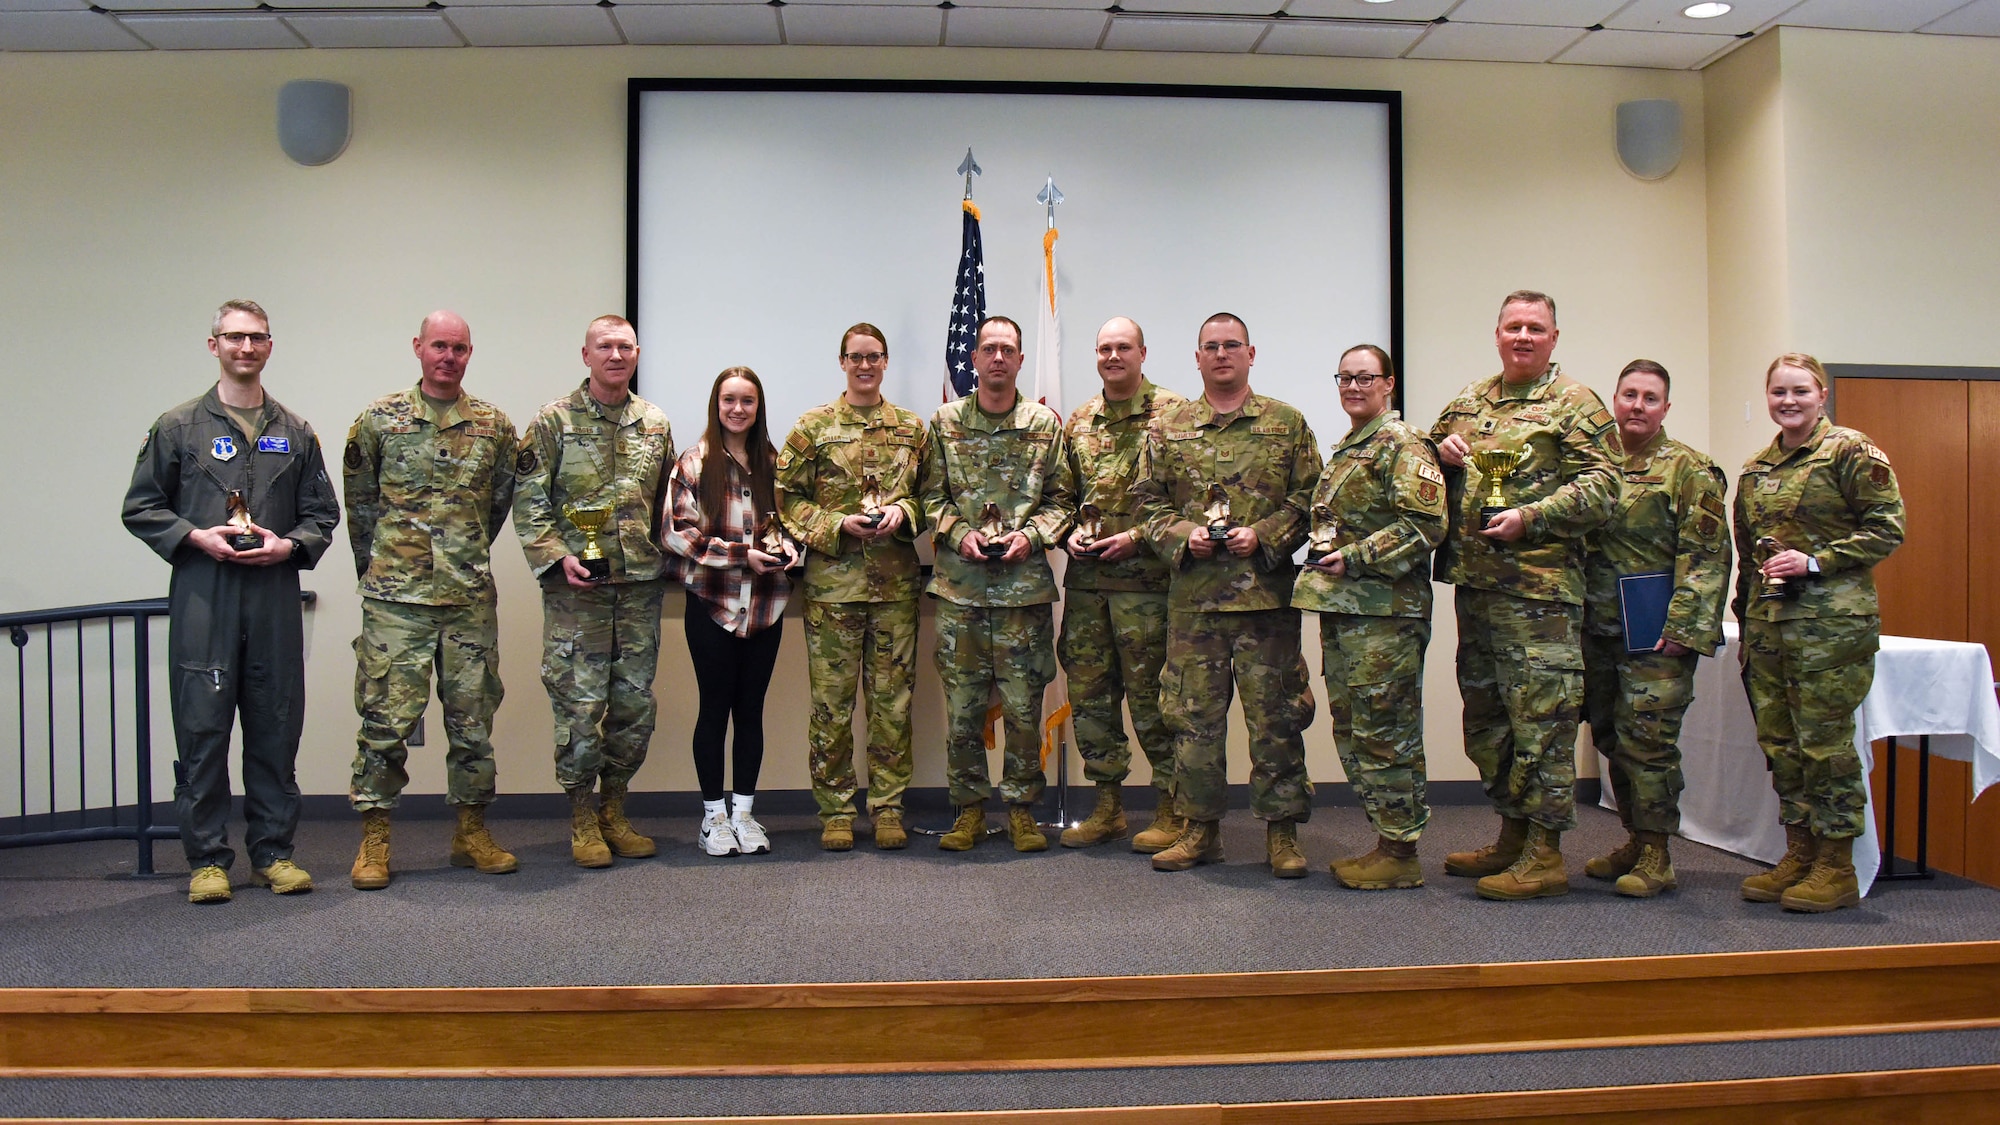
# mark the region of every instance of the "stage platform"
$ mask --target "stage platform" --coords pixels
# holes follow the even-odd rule
[[[973,1111],[1040,1116],[1061,1108],[1101,1121],[1585,1119],[1726,1120],[1746,1107],[1834,1103],[1943,1110],[1969,1097],[1991,1106],[2000,1076],[2000,892],[1952,878],[1881,886],[1857,909],[1814,918],[1739,900],[1735,886],[1756,864],[1677,841],[1678,892],[1644,903],[1581,876],[1582,860],[1617,842],[1616,819],[1594,808],[1564,844],[1577,879],[1565,899],[1491,904],[1440,871],[1443,852],[1485,841],[1495,822],[1483,809],[1440,807],[1422,846],[1429,886],[1410,892],[1347,892],[1325,873],[1326,860],[1367,843],[1358,811],[1328,807],[1302,833],[1313,876],[1279,882],[1262,867],[1262,827],[1239,810],[1225,823],[1226,864],[1163,875],[1121,845],[1020,856],[996,836],[970,855],[943,854],[921,836],[903,853],[820,853],[811,817],[771,817],[773,855],[714,860],[695,851],[693,818],[643,818],[663,854],[590,872],[568,863],[566,822],[495,818],[495,834],[523,860],[519,874],[489,877],[445,865],[448,821],[398,820],[393,886],[363,894],[345,882],[359,821],[309,819],[297,855],[321,886],[289,899],[243,885],[229,905],[188,906],[175,845],[158,846],[166,878],[132,880],[130,844],[90,844],[0,852],[0,1115],[56,1117],[645,1117]]]

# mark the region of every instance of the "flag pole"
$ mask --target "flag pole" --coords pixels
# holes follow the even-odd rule
[[[1055,221],[1055,208],[1065,200],[1063,194],[1050,175],[1035,199],[1045,207],[1046,226],[1043,241],[1044,260],[1043,281],[1045,293],[1038,315],[1037,393],[1042,402],[1062,414],[1060,375],[1060,328],[1057,313],[1056,283],[1053,250],[1058,234]],[[1067,809],[1067,796],[1070,780],[1067,742],[1062,735],[1064,724],[1071,716],[1066,677],[1059,673],[1059,705],[1045,718],[1041,751],[1044,764],[1051,753],[1056,757],[1055,804],[1051,826],[1060,831],[1072,827]]]

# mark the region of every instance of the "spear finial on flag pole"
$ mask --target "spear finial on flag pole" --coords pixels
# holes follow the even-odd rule
[[[982,170],[974,158],[972,149],[968,147],[965,158],[957,168],[957,172],[965,177],[964,199],[969,200],[972,196],[972,177],[982,174]]]
[[[1055,226],[1054,218],[1056,206],[1064,202],[1064,197],[1060,189],[1055,185],[1052,176],[1047,178],[1045,186],[1037,196],[1037,201],[1045,205],[1047,217],[1047,226],[1053,230]],[[970,150],[968,150],[968,160],[970,157]]]

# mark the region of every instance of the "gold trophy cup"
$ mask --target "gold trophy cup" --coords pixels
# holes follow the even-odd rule
[[[1009,533],[1004,525],[1000,508],[996,502],[987,502],[981,510],[979,530],[984,540],[982,551],[988,560],[998,561],[1007,553],[1007,545],[995,541]]]
[[[258,549],[264,545],[263,537],[253,529],[253,523],[241,490],[231,489],[228,494],[226,524],[237,529],[226,537],[229,546],[236,551],[243,552]]]
[[[1504,496],[1503,481],[1519,464],[1521,457],[1520,451],[1495,448],[1475,450],[1470,457],[1489,488],[1479,512],[1480,518],[1479,530],[1489,527],[1497,516],[1511,507]]]
[[[879,527],[884,517],[882,491],[879,476],[875,472],[864,473],[861,494],[864,518],[873,527]]]
[[[1776,601],[1796,599],[1800,592],[1799,584],[1782,578],[1764,575],[1761,568],[1777,555],[1789,549],[1774,537],[1766,536],[1758,539],[1754,545],[1754,556],[1758,571],[1758,589],[1756,601]]]
[[[1100,540],[1104,537],[1104,523],[1102,510],[1092,503],[1085,503],[1079,508],[1076,539],[1081,552],[1095,554]]]
[[[578,556],[591,581],[603,581],[610,576],[610,560],[605,557],[599,543],[599,534],[611,520],[612,511],[609,507],[565,505],[562,512],[570,522],[585,534],[585,547]]]
[[[1307,565],[1321,566],[1320,560],[1337,549],[1341,530],[1338,520],[1331,506],[1326,504],[1315,504],[1312,509],[1312,529],[1308,542]]]
[[[1208,492],[1208,503],[1203,512],[1207,522],[1206,534],[1211,542],[1219,544],[1226,539],[1232,527],[1230,504],[1226,491],[1220,483],[1212,483]]]

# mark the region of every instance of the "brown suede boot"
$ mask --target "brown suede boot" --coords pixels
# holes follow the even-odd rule
[[[621,858],[640,858],[654,856],[657,851],[655,841],[636,832],[627,818],[624,809],[627,793],[626,786],[602,786],[601,801],[598,816],[600,832],[611,851]]]
[[[1148,827],[1135,834],[1132,839],[1132,851],[1143,854],[1155,854],[1171,846],[1179,837],[1185,825],[1185,819],[1174,812],[1173,798],[1172,794],[1162,794],[1153,818]]]
[[[899,850],[907,847],[908,839],[903,822],[902,809],[894,807],[886,807],[876,811],[873,821],[874,827],[874,845],[879,850]]]
[[[1217,821],[1198,821],[1190,819],[1185,821],[1182,832],[1173,844],[1152,857],[1152,866],[1159,871],[1183,871],[1200,864],[1221,862],[1224,856]]]
[[[1484,877],[1505,871],[1520,857],[1529,829],[1529,822],[1525,819],[1503,817],[1499,834],[1494,844],[1473,851],[1449,853],[1445,859],[1444,867],[1446,874],[1458,877]]]
[[[1749,877],[1742,881],[1740,891],[1742,899],[1755,902],[1779,902],[1785,890],[1806,877],[1817,856],[1817,841],[1807,826],[1786,824],[1787,852],[1770,871]]]
[[[1590,859],[1586,862],[1585,872],[1588,877],[1595,879],[1617,879],[1633,869],[1640,859],[1641,845],[1640,834],[1633,832],[1628,825],[1626,841],[1608,854]]]
[[[604,868],[612,865],[612,854],[602,835],[595,795],[589,786],[580,786],[569,791],[572,804],[572,853],[575,864],[587,868]]]
[[[1669,838],[1666,833],[1640,832],[1635,834],[1639,849],[1639,856],[1629,869],[1617,879],[1614,888],[1619,895],[1630,897],[1649,898],[1678,887],[1669,852]]]
[[[1008,830],[1014,849],[1018,852],[1038,852],[1046,850],[1048,845],[1047,838],[1035,821],[1032,806],[1023,804],[1009,804]]]
[[[388,810],[376,808],[365,811],[363,822],[364,833],[351,872],[352,885],[357,889],[368,890],[386,888],[391,881],[390,858],[390,819]]]
[[[1504,871],[1480,879],[1476,885],[1479,897],[1497,900],[1519,900],[1564,895],[1570,890],[1560,847],[1560,833],[1532,822],[1518,859]]]
[[[451,842],[449,863],[456,867],[473,867],[482,873],[495,874],[515,872],[518,866],[516,857],[503,849],[494,841],[484,822],[485,806],[467,805],[458,808],[458,826]]]
[[[1296,822],[1288,819],[1267,822],[1267,860],[1272,873],[1277,878],[1303,878],[1307,873],[1307,863],[1298,842]]]
[[[1111,840],[1124,838],[1129,830],[1122,806],[1122,782],[1099,782],[1097,786],[1096,806],[1086,819],[1062,832],[1060,838],[1063,847],[1076,848],[1092,846]]]
[[[1861,897],[1856,873],[1852,861],[1853,838],[1830,839],[1820,837],[1813,866],[1804,878],[1786,889],[1780,898],[1784,911],[1821,913],[1857,906]]]
[[[951,851],[968,851],[977,846],[985,837],[985,818],[983,804],[976,803],[959,807],[953,827],[939,839],[939,849]]]
[[[854,816],[846,814],[836,814],[825,819],[823,823],[821,841],[822,850],[841,852],[852,850],[854,841],[853,829]]]
[[[1375,848],[1366,854],[1334,861],[1330,866],[1333,876],[1347,887],[1362,890],[1404,889],[1422,887],[1424,881],[1414,841],[1397,841],[1379,836]]]

